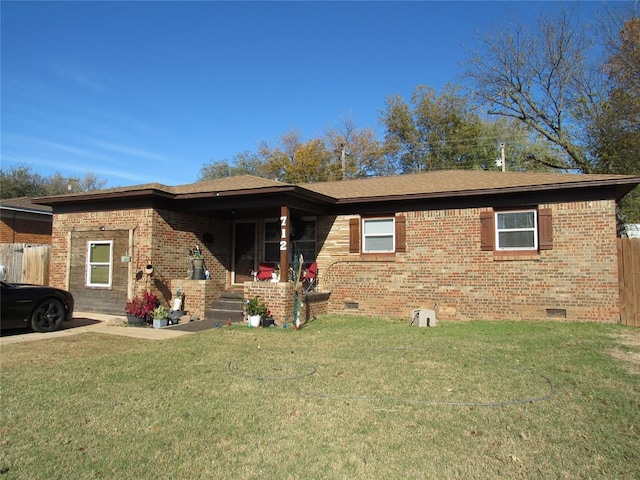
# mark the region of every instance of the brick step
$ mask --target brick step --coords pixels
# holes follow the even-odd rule
[[[217,321],[221,323],[226,323],[228,319],[233,323],[244,323],[244,314],[242,310],[239,311],[235,310],[211,309],[205,309],[205,319]]]
[[[244,322],[244,308],[243,289],[230,289],[222,293],[219,299],[213,302],[212,308],[205,309],[205,319],[217,321],[223,323],[229,320],[233,323],[240,323]]]
[[[243,311],[243,298],[238,299],[234,298],[221,298],[213,302],[211,308],[215,309],[228,310],[238,310]]]
[[[244,294],[243,289],[239,288],[240,289],[229,289],[224,291],[221,295],[221,299],[236,299],[243,300],[243,298]]]

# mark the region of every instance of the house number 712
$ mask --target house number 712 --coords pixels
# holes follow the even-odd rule
[[[286,228],[287,224],[288,217],[286,216],[282,216],[280,217],[281,227],[281,233],[280,250],[283,251],[287,250]]]

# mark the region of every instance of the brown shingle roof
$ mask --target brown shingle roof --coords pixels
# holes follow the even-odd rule
[[[348,200],[381,197],[416,195],[454,195],[462,193],[479,193],[483,191],[532,190],[554,186],[572,186],[617,182],[628,183],[634,179],[638,182],[640,178],[632,176],[609,175],[546,173],[493,172],[465,170],[442,170],[422,173],[349,180],[337,182],[325,182],[299,185],[302,187],[340,200]]]
[[[236,176],[204,181],[176,186],[169,186],[158,183],[151,183],[122,187],[118,187],[87,192],[82,192],[51,197],[40,197],[43,199],[56,198],[91,197],[130,194],[153,191],[161,192],[170,195],[179,195],[212,192],[229,192],[262,188],[290,186],[290,184],[267,179],[250,175]]]
[[[250,175],[242,175],[198,182],[174,187],[170,187],[172,192],[176,194],[200,193],[207,192],[226,192],[250,189],[290,186],[293,185],[282,182],[272,180]]]
[[[429,198],[451,198],[460,196],[570,189],[582,187],[616,187],[616,197],[619,198],[640,183],[640,177],[627,175],[614,175],[496,172],[465,170],[445,170],[420,173],[329,182],[310,183],[296,185],[249,175],[229,177],[175,186],[170,186],[154,183],[35,199],[36,203],[49,205],[55,203],[72,203],[82,201],[115,198],[131,198],[139,196],[157,195],[179,199],[210,196],[225,193],[229,196],[257,193],[258,190],[274,192],[287,190],[294,191],[296,195],[318,195],[314,201],[335,203],[374,202],[390,199]]]
[[[50,206],[34,204],[31,198],[27,197],[16,197],[18,198],[4,199],[0,199],[0,207],[4,209],[15,210],[48,215],[52,214],[53,208]]]

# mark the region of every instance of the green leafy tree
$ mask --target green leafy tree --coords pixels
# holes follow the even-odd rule
[[[477,118],[471,111],[467,102],[457,94],[455,88],[448,85],[439,96],[433,88],[420,85],[414,90],[411,100],[411,106],[406,104],[403,98],[398,95],[390,96],[385,103],[387,108],[382,117],[382,122],[386,128],[386,145],[388,154],[394,159],[400,170],[404,173],[460,167],[469,167],[463,140],[475,137],[477,133],[473,128]]]
[[[340,166],[332,153],[321,139],[313,139],[303,142],[300,133],[294,130],[283,135],[280,146],[271,148],[265,143],[261,144],[260,152],[266,162],[266,168],[273,178],[292,183],[307,183],[340,179]]]
[[[490,121],[479,116],[466,97],[462,96],[460,88],[448,85],[439,96],[432,87],[418,86],[413,93],[410,106],[398,95],[387,98],[387,110],[383,112],[382,121],[386,128],[386,151],[401,173],[445,169],[474,169],[497,170],[496,160],[501,156],[501,144],[505,144],[505,156],[509,170],[520,171],[535,169],[547,170],[551,168],[538,163],[537,158],[554,158],[556,154],[553,149],[534,138],[517,122],[506,118]]]
[[[37,173],[33,172],[30,166],[23,165],[9,168],[8,170],[0,170],[0,191],[3,198],[54,196],[102,189],[106,184],[106,180],[99,179],[94,173],[87,173],[82,177],[64,177],[61,173],[57,172],[49,177],[45,177]]]
[[[33,197],[43,196],[47,194],[45,179],[40,175],[32,171],[31,167],[24,165],[9,168],[8,170],[0,169],[0,193],[2,198]]]
[[[95,174],[88,172],[82,177],[65,177],[60,173],[58,172],[45,180],[45,187],[48,195],[63,195],[69,193],[77,193],[103,189],[106,184],[106,180],[99,179]]]
[[[327,149],[334,155],[335,161],[339,161],[340,169],[340,178],[355,178],[384,175],[394,173],[393,164],[389,162],[382,144],[377,138],[374,131],[368,128],[358,128],[353,117],[346,117],[338,127],[331,127],[326,130],[324,140]]]
[[[266,169],[265,161],[256,153],[247,151],[234,155],[232,161],[222,160],[203,165],[200,171],[199,180],[208,180],[239,175],[253,175],[268,178],[268,173]]]

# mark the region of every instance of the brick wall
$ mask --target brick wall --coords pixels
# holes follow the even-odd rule
[[[170,284],[172,279],[185,279],[190,278],[190,268],[189,251],[197,245],[204,255],[206,269],[210,272],[211,278],[210,282],[219,296],[229,283],[230,279],[228,272],[230,255],[230,222],[203,216],[176,212],[165,210],[160,210],[153,213],[153,237],[151,255],[156,271],[154,275],[155,286],[166,301],[170,300],[175,292],[170,291]],[[208,238],[213,240],[205,241],[205,233]]]
[[[438,317],[444,319],[540,319],[560,317],[570,320],[615,322],[619,321],[615,207],[614,201],[593,201],[538,206],[551,209],[553,217],[553,249],[527,255],[504,255],[480,249],[480,212],[488,209],[473,209],[418,212],[406,212],[406,252],[390,256],[349,254],[349,216],[338,217],[334,223],[319,221],[318,230],[326,239],[318,256],[320,289],[331,291],[329,308],[332,313],[356,313],[409,319],[412,310],[418,308],[432,309],[435,303]]]
[[[69,283],[70,268],[73,262],[73,256],[79,254],[79,250],[86,250],[86,238],[107,239],[114,236],[110,233],[117,231],[120,238],[123,232],[133,231],[134,249],[127,249],[127,241],[118,243],[114,248],[114,262],[120,264],[122,255],[130,255],[132,260],[129,266],[127,275],[130,279],[131,292],[124,291],[123,297],[138,295],[147,290],[153,291],[152,277],[146,275],[136,276],[137,272],[144,268],[151,258],[151,240],[153,213],[151,209],[133,209],[118,211],[100,211],[66,214],[55,214],[53,218],[52,249],[50,268],[50,285],[71,290]],[[72,293],[79,296],[88,295],[101,295],[100,289],[90,290],[83,286],[74,285]],[[123,311],[126,297],[121,301]],[[79,288],[84,291],[78,293]]]
[[[45,220],[14,217],[2,218],[0,222],[0,243],[18,243],[41,244],[51,244],[52,227],[51,218],[47,216]]]
[[[264,302],[271,313],[275,321],[279,324],[288,323],[292,323],[293,319],[293,283],[275,283],[268,281],[260,281],[256,282],[244,282],[244,298],[247,299],[258,297]]]
[[[184,299],[183,308],[191,317],[197,317],[200,319],[205,319],[205,309],[210,307],[218,296],[219,297],[220,292],[211,281],[202,280],[173,279],[171,283],[172,298],[175,298],[179,288],[183,293]],[[170,310],[173,306],[169,304]]]
[[[133,249],[114,251],[114,262],[120,262],[123,255],[131,255],[129,282],[132,288],[128,296],[140,295],[145,291],[152,291],[167,306],[175,294],[171,281],[183,279],[187,281],[190,267],[189,250],[198,245],[204,254],[206,268],[210,271],[212,279],[206,289],[206,300],[210,305],[211,290],[219,296],[226,286],[229,254],[229,222],[196,215],[179,213],[166,210],[142,209],[125,210],[101,211],[54,215],[50,284],[68,289],[68,263],[73,232],[95,232],[96,237],[107,238],[110,231],[131,230],[133,237]],[[204,310],[194,306],[195,298],[190,298],[191,310],[203,318]],[[148,263],[154,266],[154,270],[151,276],[140,273]],[[213,235],[213,241],[204,242],[205,232]],[[80,245],[72,248],[84,248]]]
[[[406,219],[406,252],[388,256],[349,254],[349,216],[317,218],[319,282],[318,290],[331,292],[327,305],[317,306],[321,312],[372,315],[409,319],[413,309],[435,307],[439,319],[541,319],[558,316],[569,320],[617,322],[619,318],[615,207],[613,200],[542,205],[538,208],[550,208],[553,216],[553,249],[525,255],[505,255],[480,249],[480,212],[488,209],[462,209],[420,212],[403,212]],[[229,283],[231,236],[231,223],[203,216],[149,209],[59,214],[54,216],[50,284],[66,288],[70,240],[74,231],[101,231],[100,228],[132,231],[135,247],[132,252],[113,252],[117,260],[126,253],[132,254],[131,281],[135,295],[147,289],[158,294],[167,305],[174,294],[174,280],[187,279],[189,265],[187,252],[197,244],[203,251],[207,268],[212,275],[208,296],[219,295]],[[266,282],[245,283],[245,299],[259,294],[264,299],[278,321],[292,321],[293,297],[292,285]],[[136,273],[149,262],[155,269],[153,276],[137,277]]]

